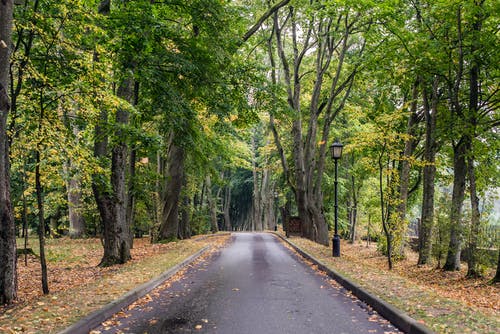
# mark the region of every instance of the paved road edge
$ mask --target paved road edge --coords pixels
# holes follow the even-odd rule
[[[327,266],[319,260],[306,252],[296,245],[290,240],[276,233],[271,233],[274,235],[283,240],[296,250],[303,257],[317,265],[319,269],[325,272],[333,279],[350,291],[354,295],[367,304],[402,331],[409,334],[435,334],[432,330],[411,317],[401,310],[397,308],[378,297],[366,291],[359,285],[353,282]]]
[[[138,299],[144,296],[155,288],[162,284],[166,280],[174,275],[181,269],[197,259],[207,251],[211,246],[206,246],[180,263],[172,267],[164,272],[159,276],[128,292],[118,299],[108,304],[102,308],[91,313],[72,325],[61,331],[57,334],[87,334],[93,329],[122,309]]]

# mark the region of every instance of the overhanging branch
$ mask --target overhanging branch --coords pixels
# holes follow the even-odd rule
[[[242,39],[244,43],[245,42],[259,29],[264,22],[266,20],[277,11],[281,8],[286,5],[291,1],[289,0],[283,0],[273,6],[264,13],[260,18],[244,35]]]

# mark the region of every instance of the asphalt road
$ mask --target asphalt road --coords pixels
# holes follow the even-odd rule
[[[309,266],[271,234],[261,233],[235,233],[233,237],[233,242],[210,258],[189,268],[182,277],[172,283],[169,287],[156,290],[130,310],[122,312],[104,325],[95,329],[95,333],[193,333],[252,334],[281,333],[286,334],[335,333],[399,333],[391,324],[329,279]]]

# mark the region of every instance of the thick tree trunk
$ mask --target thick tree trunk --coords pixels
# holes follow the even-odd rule
[[[179,233],[179,201],[182,188],[184,169],[184,164],[185,156],[184,149],[173,143],[170,146],[168,156],[166,181],[165,190],[165,197],[163,200],[163,207],[161,223],[159,230],[159,240],[169,240],[177,238]]]
[[[8,95],[9,87],[9,69],[11,49],[12,19],[13,20],[13,0],[4,0],[0,2],[0,304],[10,304],[17,296],[17,266],[15,226],[10,198],[10,173],[9,150],[9,143],[7,133],[7,119],[10,109],[10,103]]]
[[[126,212],[127,204],[127,185],[126,178],[127,154],[126,133],[124,128],[129,122],[129,112],[124,108],[120,108],[116,111],[114,136],[116,140],[112,148],[111,165],[111,188],[102,175],[94,175],[92,185],[93,191],[102,221],[104,245],[104,254],[99,266],[108,266],[127,262],[131,258],[130,251],[131,244],[130,233],[130,227],[127,222]],[[108,123],[107,111],[102,110],[99,122],[95,129],[94,155],[98,158],[104,158],[107,154],[108,133],[105,128]],[[129,72],[133,70],[133,64],[124,64],[127,75],[118,85],[117,96],[133,104],[135,93],[135,83],[133,77]],[[110,0],[104,0],[99,3],[98,13],[104,15],[109,15],[110,9]],[[94,59],[98,62],[98,54],[94,53]]]
[[[129,123],[129,114],[127,110],[121,108],[116,111],[116,121],[117,129],[115,133],[117,140],[112,150],[111,167],[111,193],[105,190],[107,187],[105,181],[94,179],[93,188],[103,225],[104,253],[100,266],[108,266],[127,262],[131,258],[130,251],[131,244],[130,239],[130,227],[128,224],[126,215],[127,201],[127,185],[126,178],[127,154],[126,133],[120,128]],[[130,77],[124,79],[120,85],[117,92],[117,96],[130,102],[133,100],[134,92],[134,80]],[[107,141],[107,137],[102,128],[98,126],[96,129],[96,139],[94,152],[97,157],[103,157],[106,153]],[[101,122],[107,121],[107,112],[101,112]]]
[[[430,104],[425,86],[423,92],[424,107],[426,127],[424,154],[425,164],[423,168],[423,186],[422,213],[419,228],[419,253],[418,264],[423,265],[428,263],[430,257],[432,241],[432,230],[434,223],[434,200],[436,167],[435,163],[436,147],[436,134],[435,134],[437,115],[438,93],[438,80],[436,76],[433,84],[432,93],[432,101]]]
[[[465,192],[465,187],[467,171],[466,159],[467,149],[470,145],[468,145],[468,139],[464,135],[454,147],[453,145],[454,159],[454,174],[452,198],[450,217],[450,224],[451,228],[450,233],[450,238],[446,262],[443,269],[449,271],[460,270],[460,258],[463,234],[462,217],[462,211]]]

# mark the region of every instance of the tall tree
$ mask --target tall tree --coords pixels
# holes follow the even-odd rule
[[[7,119],[10,111],[9,84],[10,57],[12,49],[13,0],[2,0],[0,3],[0,304],[10,303],[17,297],[16,246],[15,226],[10,196],[10,174],[9,145],[7,133]]]
[[[94,177],[93,188],[103,224],[104,252],[100,265],[105,266],[127,262],[131,257],[130,253],[131,243],[131,227],[127,218],[127,211],[129,195],[127,177],[128,156],[129,152],[127,127],[130,119],[130,110],[136,102],[136,82],[134,77],[136,69],[137,53],[143,47],[132,22],[140,26],[141,22],[136,21],[137,10],[148,9],[142,7],[136,8],[129,2],[119,4],[116,8],[116,13],[110,13],[110,1],[101,1],[98,12],[105,18],[113,14],[117,26],[111,25],[109,29],[116,29],[116,33],[120,34],[121,38],[118,42],[138,49],[133,51],[128,48],[123,48],[119,45],[114,46],[118,48],[115,66],[115,78],[117,82],[116,95],[121,101],[115,111],[113,137],[111,143],[111,165],[110,186],[106,185],[108,181]],[[107,157],[107,133],[104,127],[108,125],[108,110],[102,110],[101,115],[101,123],[96,127],[95,146],[94,151],[96,157]]]
[[[309,11],[298,5],[288,6],[282,15],[276,12],[273,16],[273,31],[277,54],[282,70],[289,108],[294,111],[291,133],[293,142],[292,157],[294,167],[292,184],[303,229],[303,235],[322,244],[328,245],[328,228],[323,212],[322,182],[331,125],[337,115],[343,108],[350,94],[352,85],[360,64],[354,61],[350,66],[346,65],[348,57],[357,58],[363,54],[366,42],[359,32],[369,30],[370,24],[362,13],[365,9],[363,5],[350,7],[331,7],[326,4],[319,5],[309,4],[314,10]],[[289,163],[284,162],[283,167],[285,170]],[[305,91],[309,92],[307,100],[304,95]],[[283,146],[277,143],[278,148]],[[311,61],[313,65],[307,66]],[[279,139],[275,134],[275,140]]]
[[[436,123],[437,119],[439,95],[438,90],[439,78],[435,77],[430,91],[425,83],[422,83],[424,113],[425,121],[424,165],[423,170],[423,193],[421,215],[419,230],[419,253],[418,264],[423,265],[428,263],[430,256],[432,241],[432,233],[434,222],[434,206],[435,184],[436,168],[435,159],[437,147],[436,138]]]

